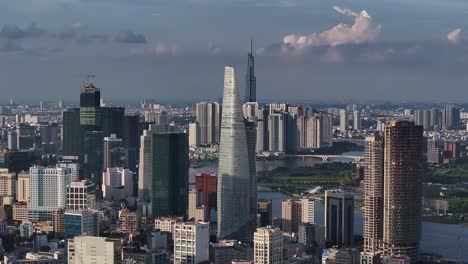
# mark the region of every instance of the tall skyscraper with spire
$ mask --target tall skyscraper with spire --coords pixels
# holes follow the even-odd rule
[[[253,54],[253,42],[254,41],[250,40],[250,46],[248,56],[248,62],[247,67],[246,80],[245,97],[244,102],[256,102],[256,79],[254,70],[254,66],[255,60]]]
[[[223,106],[221,126],[220,148],[218,178],[217,195],[217,203],[218,239],[236,239],[246,241],[250,235],[251,227],[251,219],[250,215],[251,203],[251,179],[249,167],[249,157],[246,125],[242,109],[240,97],[238,90],[236,87],[234,67],[229,66],[225,66],[224,85]]]

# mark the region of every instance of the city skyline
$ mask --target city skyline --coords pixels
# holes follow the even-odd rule
[[[468,3],[461,1],[381,1],[377,2],[365,0],[356,3],[315,1],[311,3],[299,0],[250,2],[235,0],[217,2],[209,1],[131,1],[119,0],[115,6],[105,1],[57,0],[39,1],[24,0],[2,4],[0,27],[0,69],[4,74],[1,81],[10,88],[3,93],[5,98],[14,98],[19,101],[35,99],[26,91],[32,87],[40,89],[41,99],[68,100],[75,98],[77,87],[90,72],[97,76],[96,85],[107,92],[105,99],[114,100],[157,98],[163,101],[216,99],[222,96],[222,67],[226,64],[234,65],[240,73],[246,72],[245,57],[250,37],[255,40],[256,76],[259,81],[256,94],[265,101],[283,97],[287,101],[304,100],[343,101],[348,100],[373,100],[412,101],[437,100],[457,102],[463,100],[463,83],[467,82],[466,68],[467,38],[464,31],[468,26],[463,17],[468,7]],[[217,24],[230,30],[229,37],[212,24]],[[244,21],[231,22],[233,17],[241,13]],[[103,19],[101,13],[110,9],[112,14]],[[182,27],[169,26],[176,19]],[[177,77],[180,71],[184,72],[183,78]],[[341,24],[345,30],[337,30]],[[188,32],[189,25],[195,29]],[[127,17],[121,21],[122,13]],[[180,12],[182,7],[189,11]]]

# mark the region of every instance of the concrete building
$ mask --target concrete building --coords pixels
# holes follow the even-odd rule
[[[133,197],[133,193],[134,173],[128,169],[120,167],[110,168],[103,172],[102,186],[103,198],[110,200],[119,200],[124,199],[128,197]]]
[[[64,159],[63,161],[58,163],[57,166],[57,167],[62,168],[66,168],[70,169],[70,172],[72,181],[76,181],[80,180],[80,173],[79,175],[80,167],[77,157],[73,157],[69,156],[70,157],[63,157]]]
[[[52,214],[55,210],[66,208],[66,197],[67,185],[71,183],[71,178],[70,169],[62,168],[30,167],[30,199],[28,203],[28,208],[29,220],[32,221],[51,220]]]
[[[301,216],[302,218],[301,223],[308,223],[312,224],[315,223],[314,215],[315,213],[315,199],[311,198],[302,198],[301,201],[301,212],[302,210]]]
[[[203,145],[218,144],[220,141],[221,119],[222,109],[222,105],[216,102],[201,102],[196,105],[196,114],[197,120],[200,126],[201,135],[200,136],[200,144]]]
[[[161,232],[165,232],[169,233],[174,234],[176,224],[181,223],[183,222],[183,218],[179,217],[161,217],[163,218],[159,218],[155,219],[155,229],[157,229],[161,231]]]
[[[84,236],[79,236],[68,240],[68,264],[84,264],[95,263],[118,264],[122,263],[122,248],[121,243],[119,239],[113,239],[100,237]]]
[[[360,110],[355,110],[353,113],[353,129],[356,130],[361,130],[361,122],[362,122],[361,118],[361,114]]]
[[[126,233],[127,234],[132,235],[136,233],[140,227],[140,217],[138,213],[134,211],[129,211],[128,209],[124,209],[119,211],[119,218],[120,226],[117,228],[118,232]]]
[[[174,239],[174,264],[195,264],[202,263],[209,260],[209,224],[200,222],[188,222],[176,224],[175,228]]]
[[[248,145],[245,121],[240,101],[240,96],[236,87],[234,68],[226,65],[225,70],[222,120],[219,159],[217,199],[217,214],[218,228],[217,233],[219,239],[227,239],[250,240],[253,225],[251,215],[251,197],[252,193]]]
[[[16,200],[19,202],[27,202],[29,199],[29,188],[30,183],[29,178],[29,173],[25,172],[22,172],[18,174],[16,188],[17,188],[16,193]]]
[[[338,189],[336,190],[329,190],[325,191],[325,239],[331,241],[334,245],[353,246],[354,240],[354,194],[350,192]]]
[[[282,201],[282,231],[286,233],[296,233],[296,235],[298,231],[298,227],[302,220],[302,204],[301,200],[287,199],[289,200],[286,200]]]
[[[232,260],[245,259],[250,259],[253,255],[253,248],[246,244],[241,243],[235,240],[222,240],[216,243],[210,243],[210,263],[223,264],[231,264]]]
[[[298,242],[304,244],[306,247],[306,252],[314,255],[315,256],[319,256],[323,248],[325,248],[325,227],[321,225],[313,224],[309,223],[299,224],[298,238]]]
[[[279,229],[268,227],[257,228],[257,230],[254,234],[254,264],[283,264],[283,238],[281,230]]]
[[[359,264],[359,251],[355,248],[334,248],[326,250],[325,250],[323,254],[322,255],[322,264]]]
[[[81,181],[74,181],[70,183],[67,187],[67,201],[66,205],[68,210],[79,210],[96,209],[96,187],[94,183],[89,180],[83,180]]]
[[[202,193],[202,203],[206,208],[209,215],[213,214],[217,208],[217,175],[210,173],[202,173],[195,175],[195,183],[196,189]]]
[[[339,113],[340,115],[340,131],[342,132],[346,132],[344,131],[348,130],[348,116],[346,110],[347,109],[340,109]]]
[[[15,198],[16,196],[16,190],[17,180],[16,173],[12,173],[7,169],[0,168],[0,197],[7,196]]]
[[[378,250],[378,242],[382,239],[383,217],[383,201],[384,171],[384,166],[383,162],[384,158],[383,136],[377,135],[366,137],[365,158],[364,181],[365,202],[364,213],[364,232],[363,230],[364,243],[363,247],[365,252],[374,252]]]
[[[208,219],[208,214],[207,209],[202,203],[202,201],[203,197],[201,192],[196,189],[189,191],[188,200],[188,219],[196,222],[201,221],[207,221]]]
[[[29,220],[28,219],[28,212],[27,203],[25,202],[18,202],[13,204],[13,220],[16,221],[21,221],[21,222]]]
[[[199,122],[195,121],[197,122],[191,123],[189,125],[189,147],[196,147],[201,145],[201,130]]]
[[[419,261],[419,250],[421,235],[422,195],[422,185],[424,165],[424,145],[423,128],[414,124],[414,122],[404,121],[390,121],[385,129],[384,148],[384,199],[383,222],[383,241],[385,245],[385,252],[390,255],[408,255],[413,263]]]

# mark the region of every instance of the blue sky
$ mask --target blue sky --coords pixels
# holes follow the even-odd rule
[[[138,100],[144,98],[155,98],[164,101],[172,100],[193,101],[219,98],[222,93],[223,64],[233,64],[237,70],[239,88],[243,91],[246,54],[249,38],[253,36],[256,49],[258,98],[265,101],[271,100],[332,101],[336,102],[373,100],[462,102],[468,99],[468,34],[468,0],[347,0],[342,1],[326,0],[84,0],[0,0],[0,80],[2,98],[13,98],[20,100],[77,99],[81,82],[88,73],[96,74],[95,83],[101,88],[104,98],[111,100]]]

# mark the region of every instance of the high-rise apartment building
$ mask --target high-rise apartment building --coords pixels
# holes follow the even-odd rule
[[[339,110],[340,118],[340,131],[343,132],[347,130],[348,130],[348,117],[346,109],[341,109]]]
[[[327,190],[325,193],[325,239],[331,241],[334,245],[349,246],[353,246],[354,240],[354,194],[343,190],[338,189],[336,190]]]
[[[422,186],[424,163],[424,146],[423,127],[415,125],[414,122],[404,121],[390,121],[385,128],[384,149],[384,184],[383,237],[383,241],[385,245],[385,251],[391,255],[408,255],[413,263],[418,260],[421,231],[422,199]]]
[[[196,121],[194,122],[189,124],[189,146],[192,147],[196,147],[200,145],[201,143],[201,130],[200,125],[198,121]]]
[[[282,228],[283,232],[288,233],[293,233],[297,234],[299,225],[303,223],[314,223],[315,202],[314,199],[304,198],[299,200],[291,199],[282,201]]]
[[[355,110],[353,113],[353,129],[356,130],[361,130],[361,121],[362,123],[361,116],[361,111],[359,110]]]
[[[176,224],[175,228],[174,239],[174,264],[195,264],[207,262],[209,261],[209,224],[200,222],[188,222]]]
[[[249,155],[246,128],[239,95],[238,91],[236,87],[234,68],[229,66],[225,66],[224,88],[221,133],[218,176],[217,203],[218,239],[232,239],[247,240],[251,234],[249,228],[251,225],[251,184],[249,164]]]
[[[283,236],[281,230],[276,228],[266,227],[257,228],[257,230],[254,234],[254,264],[283,264]]]
[[[221,119],[222,107],[220,103],[214,102],[201,102],[196,105],[196,113],[197,121],[199,122],[201,134],[200,139],[200,144],[203,145],[218,144],[220,139]]]
[[[268,122],[268,130],[269,146],[268,150],[275,152],[286,152],[286,120],[285,113],[274,113],[269,115]]]
[[[364,251],[369,252],[374,252],[378,250],[378,242],[382,239],[383,217],[383,202],[384,172],[384,166],[383,162],[384,154],[383,138],[379,135],[375,135],[366,137],[365,157],[364,180],[365,203],[364,212],[364,246]]]
[[[130,197],[133,197],[134,185],[133,187],[134,179],[134,173],[128,169],[118,167],[116,168],[108,168],[107,171],[103,172],[102,186],[101,188],[103,195],[105,199],[117,201],[123,199]]]
[[[122,263],[122,247],[120,239],[114,239],[101,237],[85,236],[79,236],[72,239],[68,240],[68,263],[73,264],[105,263],[108,264],[118,264]]]
[[[64,209],[66,206],[66,195],[67,187],[71,182],[71,178],[70,169],[63,168],[30,167],[30,198],[28,204],[29,221],[33,221],[50,220],[54,211],[60,209]]]

